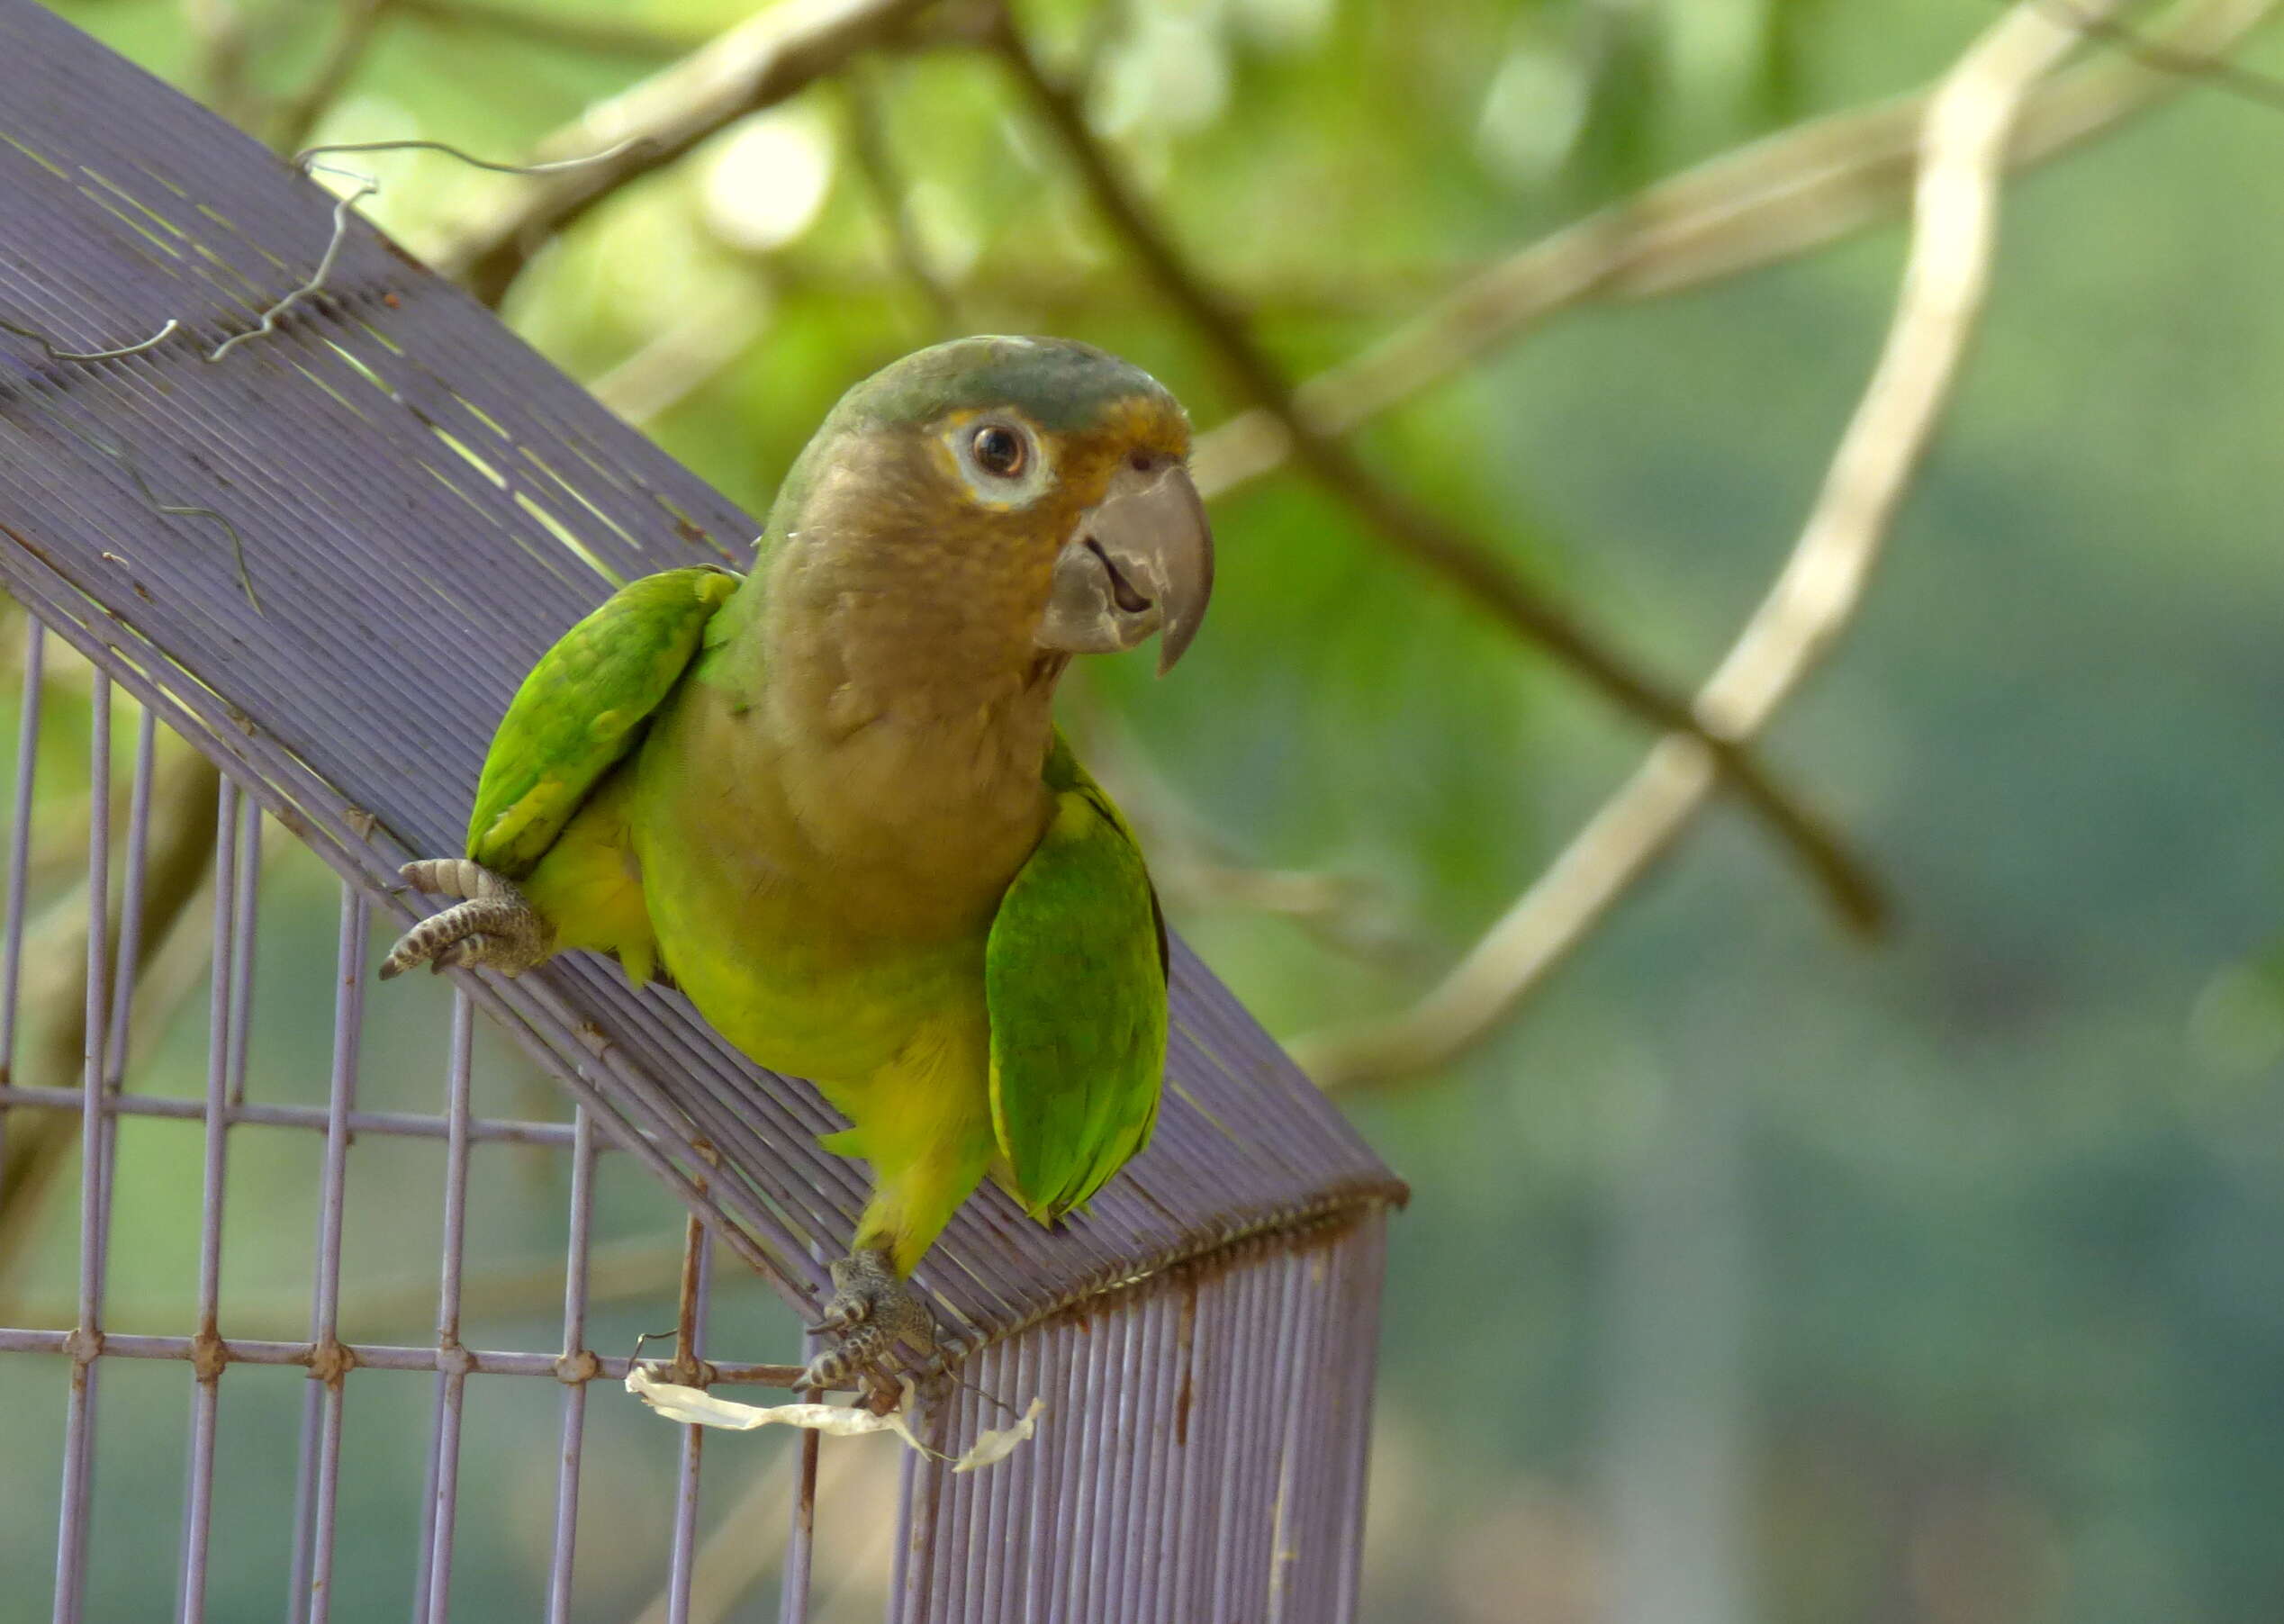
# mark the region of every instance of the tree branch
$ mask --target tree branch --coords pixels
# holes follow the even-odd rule
[[[1045,75],[1010,15],[1001,12],[989,41],[1076,168],[1097,208],[1161,293],[1196,329],[1240,391],[1277,423],[1304,470],[1366,518],[1391,546],[1446,581],[1512,631],[1555,654],[1624,709],[1656,726],[1695,736],[1752,808],[1783,838],[1826,891],[1843,919],[1860,931],[1876,930],[1883,909],[1878,889],[1866,871],[1802,805],[1781,789],[1744,750],[1603,644],[1562,608],[1512,573],[1492,551],[1450,522],[1381,482],[1348,448],[1303,419],[1280,369],[1152,220],[1089,130],[1075,95]]]
[[[253,123],[257,102],[248,86],[247,75],[250,54],[250,32],[241,0],[185,0],[185,21],[194,48],[194,79],[201,99],[218,114],[244,130]]]
[[[1700,711],[1738,737],[1755,735],[1829,649],[1858,602],[1903,496],[1952,392],[1988,289],[2009,139],[2033,88],[2077,44],[2078,33],[2035,0],[2025,0],[1967,50],[1929,98],[1922,132],[1911,247],[1887,342],[1794,549],[1777,582],[1698,699]],[[1291,1046],[1297,1060],[1327,1088],[1398,1080],[1429,1074],[1489,1034],[1670,845],[1713,789],[1712,762],[1698,740],[1677,735],[1661,741],[1632,779],[1437,988],[1396,1017],[1300,1039]]]
[[[1480,363],[1490,350],[1562,311],[1602,300],[1649,300],[1801,257],[1903,212],[1909,205],[1917,146],[1932,93],[1926,93],[1817,120],[1711,159],[1532,244],[1468,280],[1378,344],[1299,384],[1293,395],[1297,415],[1323,436],[1344,435],[1426,389]],[[2162,27],[2136,35],[2135,59],[2097,60],[2042,84],[2017,122],[2006,157],[2013,167],[2032,167],[2063,154],[2182,88],[2181,75],[2212,76],[2224,54],[2272,13],[2271,0],[2192,0],[2175,8]],[[1293,452],[1289,431],[1272,412],[1256,407],[1200,436],[1192,460],[1202,491],[1218,496],[1282,465]]]
[[[302,150],[320,120],[343,92],[363,60],[393,0],[345,0],[335,37],[307,86],[283,105],[270,140],[273,149],[287,155]]]
[[[546,178],[519,194],[514,204],[463,232],[434,256],[436,269],[464,281],[483,302],[495,306],[539,247],[621,187],[674,162],[734,121],[784,101],[866,49],[886,42],[936,0],[788,0],[772,6],[619,95],[597,104],[539,144],[542,157],[582,153],[636,137],[641,143],[606,162]]]

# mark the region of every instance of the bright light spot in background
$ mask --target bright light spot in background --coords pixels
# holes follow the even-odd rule
[[[724,243],[752,251],[768,251],[795,240],[815,222],[829,193],[835,158],[834,140],[822,118],[806,107],[772,109],[742,121],[721,141],[705,168],[700,203],[710,229]]]
[[[1208,18],[1195,12],[1169,6],[1141,10],[1130,35],[1109,55],[1097,95],[1092,99],[1090,122],[1105,138],[1120,138],[1145,130],[1175,135],[1205,128],[1218,119],[1226,105],[1231,86],[1225,47]]]
[[[937,181],[923,179],[911,185],[907,202],[908,217],[926,260],[940,277],[955,284],[965,281],[981,254],[982,239],[970,207],[956,190]]]
[[[1577,141],[1586,107],[1585,85],[1575,61],[1561,53],[1524,45],[1509,55],[1494,77],[1485,96],[1477,129],[1477,149],[1487,167],[1512,185],[1540,181],[1559,167]]]

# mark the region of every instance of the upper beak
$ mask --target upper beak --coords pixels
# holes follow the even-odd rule
[[[1056,560],[1050,600],[1036,641],[1043,648],[1069,653],[1115,652],[1133,647],[1154,632],[1161,633],[1160,675],[1171,669],[1196,633],[1210,599],[1214,569],[1211,535],[1201,498],[1179,462],[1150,468],[1121,467],[1100,501],[1081,515]]]

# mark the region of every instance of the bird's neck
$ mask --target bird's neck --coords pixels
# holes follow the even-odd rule
[[[996,906],[998,893],[1035,845],[1050,808],[1041,773],[1051,738],[1052,694],[1066,658],[1043,655],[1009,635],[1007,614],[997,624],[941,580],[941,560],[899,559],[897,549],[803,548],[798,535],[781,539],[728,614],[736,617],[718,669],[742,719],[733,726],[758,758],[741,763],[739,792],[777,800],[825,865],[876,875],[888,889],[947,919]]]
[[[947,578],[943,555],[924,541],[876,543],[862,549],[805,546],[798,533],[774,550],[757,631],[768,670],[767,689],[778,725],[824,747],[837,746],[884,728],[915,751],[965,762],[981,753],[1019,764],[1022,777],[1035,778],[1048,745],[1053,691],[1068,658],[1043,654],[1029,642],[1023,614],[968,582]]]

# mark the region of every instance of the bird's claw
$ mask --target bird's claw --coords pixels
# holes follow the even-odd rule
[[[925,1304],[896,1274],[888,1252],[869,1249],[853,1252],[830,1266],[835,1294],[810,1330],[812,1334],[838,1333],[839,1345],[815,1357],[805,1370],[799,1385],[821,1390],[852,1390],[858,1386],[856,1376],[889,1374],[905,1364],[898,1347],[908,1347],[925,1357],[935,1351],[935,1327]]]
[[[510,881],[469,860],[423,860],[404,865],[401,876],[413,887],[428,893],[460,898],[456,905],[415,925],[398,939],[380,968],[380,978],[387,980],[425,961],[435,973],[452,968],[489,968],[512,977],[546,959],[554,949],[554,930]]]

